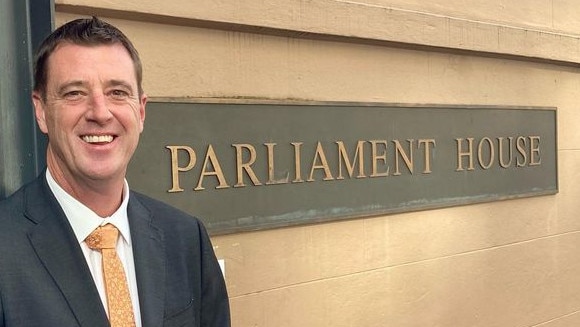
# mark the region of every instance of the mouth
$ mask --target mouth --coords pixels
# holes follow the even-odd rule
[[[84,135],[80,137],[84,142],[92,144],[106,144],[111,142],[115,139],[113,135]]]

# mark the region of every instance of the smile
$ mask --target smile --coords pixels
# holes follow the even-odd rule
[[[88,143],[109,143],[113,141],[113,136],[111,135],[85,135],[83,136],[82,137],[83,141],[87,142]]]

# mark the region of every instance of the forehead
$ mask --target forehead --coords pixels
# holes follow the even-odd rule
[[[47,71],[48,75],[48,82],[72,78],[88,78],[95,77],[104,78],[104,75],[116,75],[113,77],[136,80],[134,64],[128,51],[119,43],[103,45],[81,45],[65,42],[58,45],[48,59]]]

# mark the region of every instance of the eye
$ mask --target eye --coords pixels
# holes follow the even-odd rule
[[[117,100],[121,100],[125,99],[129,97],[129,93],[123,90],[119,89],[114,89],[109,93],[112,98]]]
[[[64,94],[64,99],[68,100],[69,101],[73,101],[81,99],[84,95],[84,94],[82,91],[78,90],[71,90],[73,91],[69,91]]]

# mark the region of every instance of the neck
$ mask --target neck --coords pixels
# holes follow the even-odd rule
[[[100,181],[83,180],[81,184],[71,176],[68,176],[60,170],[48,164],[48,170],[58,185],[66,192],[74,198],[89,208],[101,217],[107,217],[112,215],[120,206],[123,199],[124,179],[120,179],[113,181]]]

